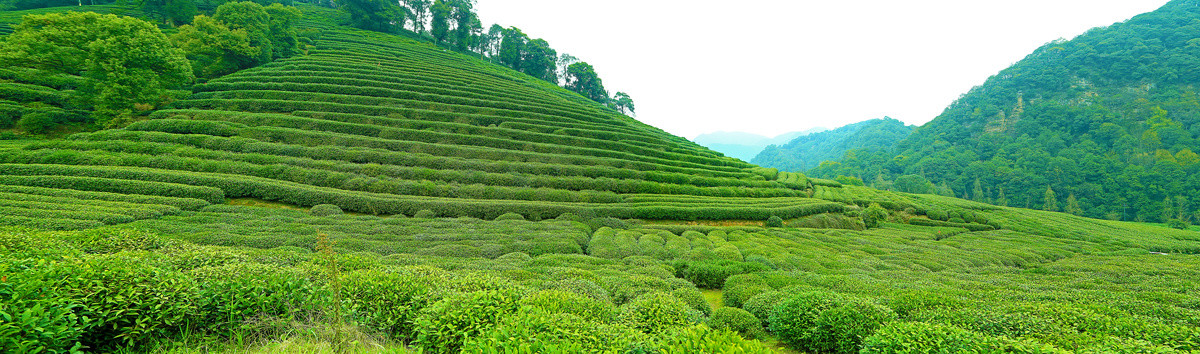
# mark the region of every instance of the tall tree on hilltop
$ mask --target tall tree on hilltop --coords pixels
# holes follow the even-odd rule
[[[630,115],[634,114],[635,110],[634,102],[628,94],[623,92],[617,92],[610,101],[610,107],[623,114]]]
[[[567,70],[569,66],[580,61],[580,60],[572,55],[565,53],[561,53],[557,59],[557,67],[559,71],[557,75],[560,80],[559,85],[565,85],[565,81],[567,76]]]
[[[430,33],[438,44],[445,42],[450,33],[450,19],[453,13],[453,8],[448,2],[441,0],[436,0],[431,7],[431,12]]]
[[[413,24],[413,31],[417,33],[424,33],[426,30],[426,25],[429,20],[431,3],[430,0],[403,0],[410,12]]]
[[[525,50],[525,46],[528,39],[526,35],[519,29],[515,27],[510,27],[502,31],[502,37],[499,50],[499,62],[503,65],[518,71],[521,67],[522,54]]]
[[[454,22],[454,49],[461,52],[465,52],[469,50],[474,46],[472,42],[482,31],[482,26],[474,10],[475,0],[451,0],[450,2],[452,9],[451,15]]]
[[[536,39],[528,42],[525,47],[526,50],[522,53],[521,66],[521,71],[531,76],[553,83],[557,83],[557,76],[556,61],[557,55],[556,51],[549,46],[548,42],[542,39]]]
[[[580,94],[592,100],[603,104],[607,103],[608,95],[603,85],[601,80],[591,65],[585,62],[578,62],[569,66],[567,72],[565,88]]]

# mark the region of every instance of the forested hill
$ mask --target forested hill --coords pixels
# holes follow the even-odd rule
[[[886,117],[847,125],[837,129],[799,137],[785,144],[768,146],[750,161],[753,163],[765,167],[778,169],[782,171],[805,171],[817,166],[822,162],[842,157],[847,151],[864,149],[869,150],[889,149],[899,141],[909,136],[916,127],[908,126],[897,120]]]
[[[904,180],[909,192],[928,192],[934,184],[956,196],[1003,205],[1056,210],[1097,218],[1146,221],[1195,220],[1200,202],[1200,154],[1200,97],[1195,86],[1200,80],[1200,0],[1176,0],[1157,10],[1105,28],[1095,28],[1070,41],[1052,41],[954,101],[942,114],[897,145],[897,152],[855,152],[840,161],[811,171],[815,176],[857,176],[867,181]]]

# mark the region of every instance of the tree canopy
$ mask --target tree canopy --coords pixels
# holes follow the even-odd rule
[[[74,98],[93,108],[98,123],[108,126],[120,125],[133,115],[151,110],[178,96],[172,92],[191,82],[193,78],[192,69],[182,50],[172,45],[158,28],[148,22],[135,18],[84,12],[68,12],[26,16],[0,44],[0,65],[24,67],[86,77],[85,86],[78,90]]]

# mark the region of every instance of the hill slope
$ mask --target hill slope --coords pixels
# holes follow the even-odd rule
[[[907,137],[915,130],[915,126],[908,126],[897,120],[889,118],[883,118],[856,123],[832,130],[799,137],[784,144],[768,146],[750,161],[761,166],[785,171],[804,172],[817,166],[822,162],[842,157],[849,150],[868,150],[873,151],[892,147],[897,142]]]
[[[1200,3],[1192,0],[1174,0],[1160,9],[1105,28],[1096,28],[1072,40],[1048,43],[1023,60],[1000,72],[950,105],[946,111],[897,146],[896,152],[854,155],[836,164],[812,171],[813,176],[853,175],[872,182],[877,176],[892,180],[904,175],[921,175],[937,185],[948,185],[956,196],[1022,207],[1061,210],[1097,218],[1152,221],[1194,218],[1200,199],[1200,162],[1195,152],[1200,148],[1200,98],[1194,86],[1200,79]],[[1054,192],[1048,199],[1047,188]]]
[[[185,184],[214,188],[204,194],[178,193],[216,203],[226,198],[251,197],[305,206],[330,202],[350,211],[377,214],[413,214],[425,208],[443,216],[494,217],[507,211],[537,218],[553,217],[566,212],[596,216],[689,219],[764,219],[773,214],[792,218],[836,207],[819,200],[771,198],[807,196],[809,184],[776,180],[775,173],[732,159],[621,115],[556,86],[440,48],[395,37],[365,32],[330,30],[308,55],[284,60],[194,86],[195,95],[126,128],[74,136],[68,140],[39,143],[5,154],[2,174],[35,180],[42,176],[73,176],[110,184],[139,179],[168,191]],[[88,182],[74,188],[98,189]]]

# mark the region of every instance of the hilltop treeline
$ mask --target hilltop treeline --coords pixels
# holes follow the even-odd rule
[[[1200,78],[1200,1],[1177,0],[1158,10],[1109,27],[1093,29],[1073,40],[1049,42],[1022,61],[992,77],[950,105],[943,114],[897,145],[896,151],[852,151],[838,163],[822,165],[809,173],[817,177],[856,176],[879,187],[918,192],[935,192],[996,204],[1060,211],[1097,218],[1161,222],[1196,221],[1200,197],[1200,97],[1193,86]]]
[[[432,40],[436,44],[464,53],[469,53],[551,83],[555,83],[625,114],[632,114],[635,108],[632,100],[627,93],[618,92],[611,96],[604,87],[601,79],[592,66],[567,53],[559,53],[544,39],[530,37],[516,27],[504,27],[495,23],[485,30],[475,10],[476,0],[345,0],[324,4],[348,13],[351,25],[358,28],[387,33],[414,35]]]

